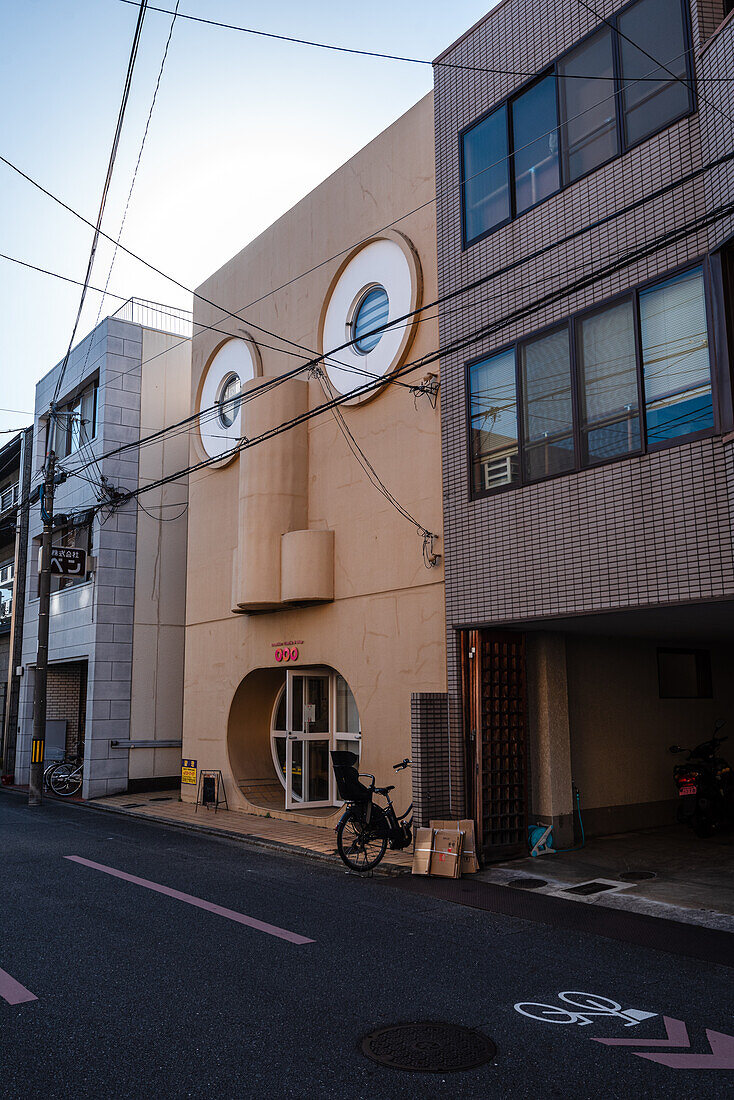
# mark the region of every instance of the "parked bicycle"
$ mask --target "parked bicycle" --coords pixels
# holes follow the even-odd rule
[[[53,765],[47,769],[44,775],[44,780],[53,792],[60,797],[70,797],[78,793],[82,786],[83,774],[83,759],[78,759],[73,762],[67,761]]]
[[[377,788],[375,776],[369,773],[358,773],[358,756],[350,751],[334,750],[331,755],[339,796],[347,805],[336,829],[337,849],[342,860],[350,870],[364,872],[373,869],[382,860],[388,845],[395,850],[404,849],[412,843],[412,802],[402,814],[397,814],[390,798],[394,785]],[[393,766],[395,771],[405,770],[412,762],[406,758]],[[373,801],[374,794],[384,797],[387,804],[383,807]],[[359,781],[363,778],[371,779],[370,785],[366,786]]]

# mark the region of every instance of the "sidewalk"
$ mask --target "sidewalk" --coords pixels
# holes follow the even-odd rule
[[[217,835],[244,840],[264,846],[289,850],[317,858],[340,861],[337,853],[335,834],[331,829],[248,814],[238,811],[219,808],[216,812],[199,806],[198,812],[192,804],[180,802],[176,792],[152,792],[138,795],[124,794],[94,800],[85,804],[94,808]],[[388,848],[376,872],[410,873],[412,857],[411,851],[393,851]]]

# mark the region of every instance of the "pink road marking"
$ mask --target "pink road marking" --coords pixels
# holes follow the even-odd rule
[[[675,1054],[671,1053],[661,1054],[642,1053],[637,1051],[633,1053],[637,1056],[677,1069],[715,1069],[734,1070],[734,1036],[729,1035],[706,1029],[706,1035],[709,1042],[711,1054]]]
[[[64,858],[82,865],[105,873],[128,882],[138,885],[224,917],[262,932],[298,945],[316,942],[311,939],[235,911],[188,894],[95,862],[78,856],[65,856]]]
[[[662,1047],[674,1047],[683,1048],[691,1046],[685,1022],[663,1016],[663,1021],[666,1027],[667,1037],[663,1039],[620,1038],[594,1038],[592,1041],[611,1046]]]
[[[0,996],[9,1004],[14,1005],[37,1000],[38,998],[6,972],[0,969]]]

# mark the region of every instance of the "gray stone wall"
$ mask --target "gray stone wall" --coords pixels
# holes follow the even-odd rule
[[[127,789],[128,750],[111,748],[111,739],[129,739],[137,510],[134,500],[110,515],[103,509],[94,520],[93,551],[98,566],[90,581],[52,594],[49,655],[50,663],[88,660],[88,672],[83,795],[90,798]],[[103,473],[117,489],[136,488],[138,481],[138,451],[133,449],[113,458],[101,459],[75,476],[73,471],[118,446],[140,438],[140,393],[142,334],[141,326],[109,317],[72,351],[58,400],[62,404],[66,395],[97,375],[99,379],[96,438],[59,464],[68,474],[68,480],[57,488],[55,512],[70,512],[96,503],[95,485]],[[27,781],[30,757],[33,675],[24,676],[16,773],[21,783]],[[25,667],[34,666],[36,656],[38,598],[34,563],[28,588],[23,660]],[[58,365],[38,383],[36,394],[36,428],[48,408],[60,369]],[[34,474],[37,481],[43,462],[44,432],[36,430]],[[42,527],[38,505],[30,517],[29,549]]]

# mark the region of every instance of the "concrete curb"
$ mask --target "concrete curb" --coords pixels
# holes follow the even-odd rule
[[[347,873],[351,873],[358,877],[363,877],[357,872],[348,872],[337,855],[329,855],[283,841],[271,840],[248,834],[244,834],[203,824],[175,821],[152,814],[145,814],[131,810],[97,804],[93,801],[72,801],[49,794],[43,796],[55,803],[147,822],[153,822],[170,828],[193,832],[242,843],[248,846],[295,856],[301,856],[343,869]],[[389,864],[380,864],[371,872],[366,873],[365,877],[374,874],[390,877],[410,873],[410,869]],[[15,795],[26,795],[27,791],[12,787],[1,788]]]

